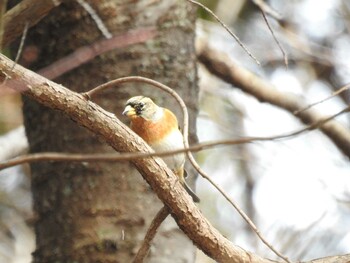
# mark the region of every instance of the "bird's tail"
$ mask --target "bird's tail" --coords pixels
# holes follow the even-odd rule
[[[184,179],[183,181],[183,185],[188,194],[190,195],[195,203],[199,203],[200,201],[199,197],[198,197],[188,185]]]
[[[183,186],[187,192],[192,198],[195,203],[199,203],[200,201],[199,197],[196,195],[186,182],[185,179],[187,176],[188,175],[186,170],[182,168],[175,171],[174,172],[179,178]]]

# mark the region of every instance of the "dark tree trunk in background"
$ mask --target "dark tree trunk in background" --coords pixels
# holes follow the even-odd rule
[[[32,188],[34,199],[34,209],[37,215],[35,226],[37,248],[34,254],[34,262],[130,262],[138,248],[151,221],[161,206],[160,202],[130,163],[48,163],[32,164]],[[195,8],[184,1],[171,0],[163,1],[144,0],[134,1],[109,0],[88,2],[95,10],[113,35],[123,34],[129,30],[147,26],[156,26],[157,36],[147,42],[107,53],[55,80],[72,89],[80,92],[121,76],[138,75],[152,78],[170,86],[180,93],[189,107],[191,139],[195,139],[195,118],[197,111],[197,94],[194,44]],[[79,48],[103,38],[92,19],[76,1],[66,1],[35,27],[30,30],[25,45],[39,51],[39,57],[30,67],[36,70],[46,66]],[[24,99],[25,124],[31,152],[43,152],[50,151],[84,153],[112,152],[111,148],[65,117],[30,100]],[[193,262],[195,250],[191,243],[174,224],[172,218],[157,235],[155,245],[151,251],[150,262]],[[149,95],[155,98],[159,104],[170,108],[179,114],[180,110],[173,99],[168,95],[140,84],[130,84],[118,90],[106,91],[93,101],[120,117],[123,105],[127,98],[134,95]]]

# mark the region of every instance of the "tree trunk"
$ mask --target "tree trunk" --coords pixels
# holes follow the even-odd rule
[[[162,205],[130,163],[48,163],[32,164],[32,187],[34,202],[34,209],[38,219],[35,226],[37,248],[34,254],[34,262],[130,262],[137,250],[151,221]],[[144,43],[109,52],[66,74],[55,81],[80,92],[121,76],[139,75],[155,79],[173,88],[184,98],[189,110],[191,139],[195,141],[195,117],[197,113],[197,102],[196,69],[194,47],[194,30],[195,8],[184,1],[169,0],[165,1],[140,0],[136,1],[108,0],[100,1],[87,1],[93,8],[113,35],[123,34],[132,29],[154,25],[157,29],[157,37]],[[65,56],[80,47],[95,42],[103,37],[91,17],[76,1],[66,1],[29,32],[25,45],[40,52],[31,68],[40,69]],[[24,106],[25,124],[31,152],[79,152],[83,153],[112,152],[111,148],[65,117],[34,102],[24,98]],[[149,262],[193,262],[195,249],[190,241],[178,228],[170,218],[158,234],[153,248],[149,256]],[[142,94],[156,98],[157,103],[173,110],[179,115],[179,108],[171,97],[150,87],[142,87],[138,84],[130,84],[117,90],[106,91],[93,101],[120,117],[124,102],[131,96]]]

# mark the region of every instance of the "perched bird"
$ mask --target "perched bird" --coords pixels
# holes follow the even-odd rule
[[[123,114],[129,118],[131,122],[130,127],[136,133],[156,151],[161,152],[183,148],[183,136],[179,129],[177,118],[170,110],[160,107],[153,102],[150,98],[142,96],[136,96],[129,99],[126,104]],[[185,172],[184,168],[185,158],[185,153],[180,153],[162,158],[168,166],[179,178],[186,191],[190,194],[194,202],[199,202],[200,200],[187,184],[184,177]]]

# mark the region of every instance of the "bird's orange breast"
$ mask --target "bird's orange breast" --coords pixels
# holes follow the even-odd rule
[[[135,117],[131,119],[131,129],[147,142],[148,144],[152,144],[164,139],[175,129],[178,129],[178,124],[176,116],[170,111],[164,108],[163,117],[157,121],[147,120],[141,117]]]

